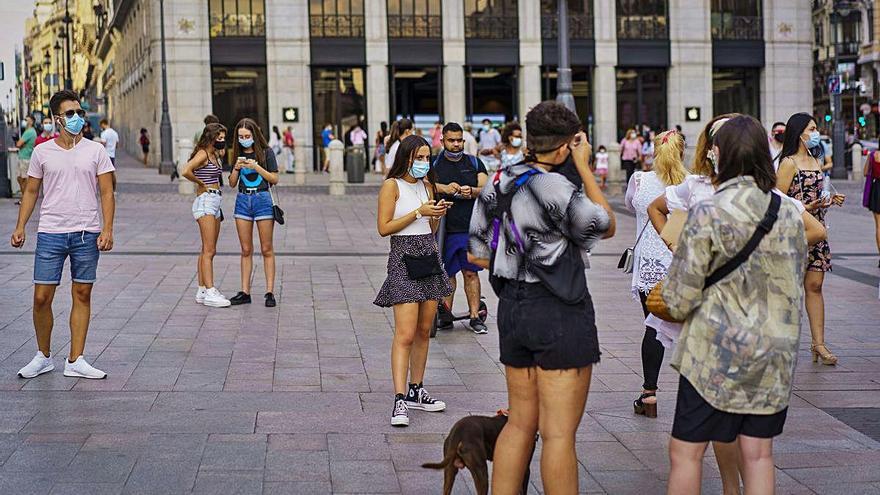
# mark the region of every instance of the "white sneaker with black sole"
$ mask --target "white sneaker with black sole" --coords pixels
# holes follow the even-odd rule
[[[400,394],[395,397],[391,420],[391,425],[397,427],[405,427],[409,426],[409,421],[407,404],[402,394]]]
[[[65,360],[64,376],[71,377],[91,379],[103,379],[107,377],[107,373],[92,366],[87,362],[85,360],[83,356],[79,356],[72,364],[69,360]]]
[[[38,351],[33,359],[25,366],[19,370],[18,375],[21,378],[33,378],[40,375],[54,370],[54,365],[53,360],[49,357],[44,356],[42,352]]]
[[[439,412],[445,410],[446,406],[445,402],[432,398],[427,392],[421,384],[411,384],[405,399],[406,405],[408,409],[412,409],[421,410],[429,412]]]
[[[203,303],[205,306],[221,308],[231,306],[231,302],[220,293],[217,289],[212,287],[212,288],[207,289]]]

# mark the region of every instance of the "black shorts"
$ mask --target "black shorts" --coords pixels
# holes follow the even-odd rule
[[[500,361],[507,366],[522,368],[537,366],[543,369],[566,369],[586,367],[599,361],[600,356],[593,304],[588,294],[583,302],[572,305],[565,304],[539,283],[512,282],[508,281],[501,292],[498,309],[498,328],[500,344]]]
[[[684,376],[680,376],[676,407],[672,432],[672,437],[682,441],[695,442],[717,441],[729,443],[735,440],[740,435],[761,438],[772,438],[782,433],[787,414],[787,408],[774,414],[762,415],[728,413],[714,408],[704,399]]]

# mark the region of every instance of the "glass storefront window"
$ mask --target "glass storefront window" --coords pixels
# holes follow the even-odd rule
[[[518,0],[465,0],[465,37],[469,39],[518,39],[519,35],[518,28]]]
[[[309,11],[310,35],[314,38],[364,38],[364,0],[309,0]]]
[[[760,70],[755,68],[729,69],[721,69],[715,68],[713,72],[713,113],[716,115],[735,112],[750,115],[760,120],[759,100],[760,96]]]
[[[658,39],[663,40],[668,39],[667,10],[667,0],[616,0],[617,35],[619,39]]]
[[[221,123],[231,129],[241,119],[247,117],[251,118],[258,122],[264,134],[268,134],[269,126],[266,68],[261,66],[212,66],[212,106]]]
[[[312,67],[313,128],[315,149],[315,163],[316,171],[323,162],[321,155],[322,142],[321,133],[326,125],[330,124],[336,137],[341,140],[347,131],[356,123],[360,122],[364,130],[368,130],[366,125],[365,70],[361,67],[352,68],[332,67]]]
[[[668,128],[667,123],[666,69],[640,68],[636,69],[617,69],[617,103],[618,125],[618,139],[622,139],[627,129],[635,128],[645,124],[654,130],[660,130]]]
[[[712,0],[711,24],[712,38],[718,40],[763,40],[763,24],[761,0]]]
[[[388,34],[389,38],[421,38],[438,39],[442,38],[442,16],[440,0],[387,0],[387,10]]]
[[[502,123],[516,119],[518,115],[517,104],[517,73],[515,67],[475,67],[467,66],[466,71],[467,107],[468,121],[477,122],[487,117],[494,122]]]
[[[265,9],[264,0],[209,0],[210,37],[265,36]]]
[[[580,119],[588,131],[588,135],[592,137],[592,72],[591,67],[572,67],[572,77],[573,91],[577,113]],[[557,74],[555,66],[545,66],[542,70],[542,100],[555,100],[557,96]]]
[[[568,0],[568,16],[569,34],[571,39],[593,39],[594,36],[592,0]],[[558,0],[541,0],[541,20],[542,38],[547,39],[553,39],[557,38],[558,28],[558,18],[557,14],[558,4]]]

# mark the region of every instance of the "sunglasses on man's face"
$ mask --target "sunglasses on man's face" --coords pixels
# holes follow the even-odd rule
[[[63,115],[67,118],[72,118],[75,114],[80,116],[84,118],[86,114],[85,110],[81,109],[78,109],[74,110],[70,110],[66,111]]]

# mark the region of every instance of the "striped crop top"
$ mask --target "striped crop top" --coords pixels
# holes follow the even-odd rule
[[[202,167],[197,169],[193,172],[196,178],[202,181],[206,185],[220,184],[222,173],[222,168],[218,165],[209,161]]]

